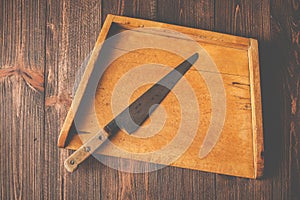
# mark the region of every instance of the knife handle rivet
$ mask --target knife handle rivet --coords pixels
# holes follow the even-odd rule
[[[100,140],[104,139],[103,138],[101,134],[98,138]]]
[[[90,147],[85,147],[85,151],[88,152],[90,151]]]
[[[74,160],[70,160],[70,164],[73,165],[75,164]]]

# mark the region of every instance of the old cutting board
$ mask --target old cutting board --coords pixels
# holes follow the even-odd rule
[[[122,131],[96,153],[117,157],[127,158],[161,164],[231,175],[252,178],[261,177],[263,170],[263,142],[260,82],[258,55],[258,45],[256,40],[196,29],[125,17],[108,15],[87,65],[60,134],[57,146],[76,150],[89,138],[121,111],[150,87],[154,83],[192,54],[197,52],[201,55],[198,60],[162,103],[159,107],[136,133],[129,135]]]

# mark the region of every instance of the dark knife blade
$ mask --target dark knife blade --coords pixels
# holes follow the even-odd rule
[[[181,78],[191,67],[199,57],[198,53],[196,53],[190,57],[179,65],[160,80],[142,95],[132,103],[103,128],[108,134],[113,134],[121,129],[126,131],[127,133],[131,134],[136,131],[159,105],[172,89]]]

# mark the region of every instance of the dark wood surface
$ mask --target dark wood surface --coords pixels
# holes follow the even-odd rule
[[[300,26],[300,0],[197,0],[164,1],[152,0],[86,0],[76,1],[50,0],[46,1],[24,0],[1,0],[0,5],[0,181],[0,199],[223,199],[300,199],[300,105],[300,52],[299,48]],[[265,150],[265,176],[260,180],[252,180],[171,167],[166,167],[158,171],[138,174],[126,173],[112,169],[91,158],[72,175],[63,168],[63,161],[72,151],[58,149],[56,145],[59,132],[71,101],[74,82],[81,64],[92,49],[107,13],[137,17],[255,38],[259,40],[263,106]],[[121,164],[127,165],[128,161],[119,160]]]

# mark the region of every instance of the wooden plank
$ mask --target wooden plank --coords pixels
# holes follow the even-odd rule
[[[215,6],[215,30],[225,33],[229,33],[237,35],[253,37],[259,39],[260,55],[260,59],[261,70],[264,71],[266,60],[270,59],[265,52],[270,50],[262,47],[266,46],[266,42],[270,40],[270,18],[268,17],[270,12],[269,8],[270,2],[268,1],[227,1],[227,2],[216,0]],[[263,181],[245,181],[242,179],[223,176],[217,176],[217,198],[224,199],[257,199],[255,198],[264,199],[268,199],[272,194],[272,182],[263,178]],[[269,69],[267,74],[263,73],[260,80],[264,81],[270,72]],[[273,136],[266,136],[272,133],[267,131],[265,137],[266,138]],[[232,188],[232,191],[227,191],[223,188]],[[262,82],[263,85],[266,82]],[[267,172],[270,169],[266,169]]]
[[[215,18],[210,18],[215,15],[214,9],[215,9],[214,1],[207,1],[203,0],[197,1],[192,2],[190,7],[186,8],[180,8],[179,4],[181,1],[172,1],[168,0],[163,2],[158,0],[158,16],[158,20],[163,22],[184,25],[188,25],[192,27],[199,28],[208,29],[212,30],[214,27],[214,22]],[[156,175],[161,178],[172,172],[176,175],[178,174],[183,177],[180,182],[181,183],[183,182],[182,188],[173,191],[175,198],[182,195],[190,199],[215,199],[216,191],[216,175],[211,173],[207,173],[191,170],[182,172],[179,168],[167,167],[162,170],[157,172]],[[161,187],[157,186],[150,188],[150,191],[155,194],[158,190],[160,195],[166,194],[164,191],[168,191],[168,188],[178,184],[171,178],[171,183],[165,183],[161,181],[158,182]],[[185,13],[194,13],[196,15],[205,15],[203,16],[194,18],[191,23],[189,17],[183,18],[180,14],[178,19],[177,17],[181,9],[185,9]],[[205,13],[198,10],[201,10],[202,5],[206,5],[207,9]],[[183,1],[187,4],[192,1]],[[164,9],[168,7],[168,10]],[[185,15],[189,16],[189,14]]]
[[[263,132],[262,109],[260,83],[260,74],[258,53],[258,45],[257,40],[250,39],[250,45],[248,53],[249,65],[250,88],[252,99],[251,98],[252,116],[253,143],[254,155],[254,160],[255,176],[260,177],[263,175],[264,161],[263,155],[264,151]]]
[[[149,0],[147,1],[135,0],[135,4],[132,6],[136,8],[136,12],[132,16],[141,18],[145,19],[149,19],[153,20],[157,19],[157,8],[158,0]]]
[[[143,18],[146,19],[156,19],[157,17],[157,0],[141,1],[143,0],[123,0],[121,1],[114,0],[110,1],[103,1],[103,15],[104,17],[108,15],[109,14],[120,15]]]
[[[44,76],[43,78],[45,55],[45,48],[43,40],[45,33],[45,5],[43,2],[31,1],[1,1],[0,6],[2,11],[0,15],[1,20],[0,37],[0,100],[1,104],[0,109],[1,116],[0,129],[0,171],[0,199],[19,199],[23,198],[32,199],[40,199],[42,196],[42,190],[41,186],[43,169],[39,166],[43,161],[42,149],[43,145],[44,121]]]
[[[180,17],[183,15],[180,15],[181,11],[181,2],[183,1],[178,1],[166,0],[164,1],[157,1],[157,19],[158,21],[162,21],[166,23],[179,25],[181,20]],[[166,11],[166,8],[168,8],[168,11]],[[183,25],[182,23],[181,25]]]
[[[148,179],[150,175],[149,176],[146,169],[145,173],[137,174],[128,173],[120,171],[107,167],[102,167],[101,169],[100,176],[106,178],[101,178],[101,185],[103,186],[101,191],[100,198],[103,199],[149,199],[148,195],[148,191],[154,183],[149,183]],[[107,16],[107,14],[115,14],[131,16],[138,16],[148,18],[156,18],[156,0],[144,1],[137,0],[129,1],[121,1],[113,0],[111,1],[103,1],[103,11],[102,16],[104,20]],[[134,166],[139,167],[137,163],[133,161],[121,159],[113,158],[107,158],[106,162],[109,166],[119,162],[119,166],[129,166],[129,168]],[[153,197],[157,197],[157,193],[156,195]]]
[[[65,147],[68,134],[74,121],[75,115],[78,109],[84,95],[85,95],[85,91],[90,78],[92,73],[94,70],[94,66],[96,62],[99,55],[102,44],[105,40],[112,22],[112,16],[108,16],[108,17],[103,26],[100,33],[96,43],[95,47],[92,52],[91,54],[83,75],[80,82],[79,87],[78,87],[74,96],[74,100],[73,100],[70,108],[66,117],[66,121],[63,125],[58,141],[58,146],[61,147]]]
[[[293,1],[285,1],[277,0],[271,2],[271,14],[275,16],[272,17],[272,41],[274,41],[272,54],[277,56],[273,62],[278,69],[280,69],[280,78],[279,86],[281,90],[280,94],[283,101],[281,105],[282,108],[281,119],[283,119],[282,136],[277,139],[284,141],[281,148],[282,152],[280,170],[278,173],[279,178],[272,184],[278,189],[273,191],[273,195],[281,198],[290,199],[299,199],[300,197],[299,191],[300,183],[300,179],[299,160],[300,156],[299,133],[300,128],[299,95],[300,72],[299,69],[299,21],[299,2]],[[286,184],[279,184],[279,182],[283,182]]]
[[[47,54],[46,71],[47,78],[45,100],[46,108],[45,123],[46,127],[45,132],[45,149],[45,161],[43,179],[47,181],[44,185],[44,194],[46,199],[95,199],[101,194],[101,189],[98,181],[93,178],[100,176],[96,172],[97,167],[91,165],[92,158],[87,162],[86,169],[90,169],[89,173],[84,170],[70,176],[65,170],[63,166],[63,160],[68,156],[69,152],[63,151],[52,145],[57,142],[58,134],[62,127],[62,123],[70,106],[76,79],[80,79],[80,66],[93,47],[99,33],[101,26],[101,2],[97,1],[60,1],[52,0],[47,2],[47,19],[46,50]]]
[[[134,18],[124,17],[115,16],[113,20],[115,23],[122,24],[120,25],[126,29],[130,29],[144,27],[158,27],[164,29],[170,29],[183,33],[187,35],[192,39],[200,43],[204,43],[224,46],[232,48],[236,48],[244,50],[248,50],[249,46],[249,42],[248,38],[234,36],[227,34],[218,33],[210,31],[208,31],[181,26],[170,24],[164,23],[160,23],[147,20],[134,20]],[[183,37],[178,35],[177,37],[180,39]],[[140,32],[144,32],[141,29]]]
[[[193,27],[203,29],[209,29],[213,28],[214,24],[214,2],[202,0],[198,1],[174,1],[168,0],[166,1],[158,1],[158,17],[161,19],[159,20],[167,23],[183,25],[189,27]],[[165,9],[167,6],[171,6],[169,8],[173,12],[166,12]]]
[[[71,95],[68,96],[66,89],[65,89],[58,84],[58,80],[62,73],[63,68],[59,69],[58,65],[60,56],[59,54],[61,46],[59,44],[59,40],[61,37],[61,27],[60,19],[63,15],[57,7],[62,6],[58,1],[48,1],[47,6],[46,31],[45,36],[46,50],[47,56],[45,70],[46,79],[45,90],[45,133],[43,141],[44,141],[44,146],[43,150],[44,162],[42,166],[44,173],[42,176],[44,181],[42,185],[43,190],[43,194],[46,199],[64,199],[64,185],[65,179],[63,169],[60,163],[66,153],[61,152],[51,145],[56,140],[59,129],[61,127],[60,120],[62,116],[59,115],[66,115],[62,110],[70,105],[70,101]],[[49,178],[49,174],[56,174],[56,179]]]

